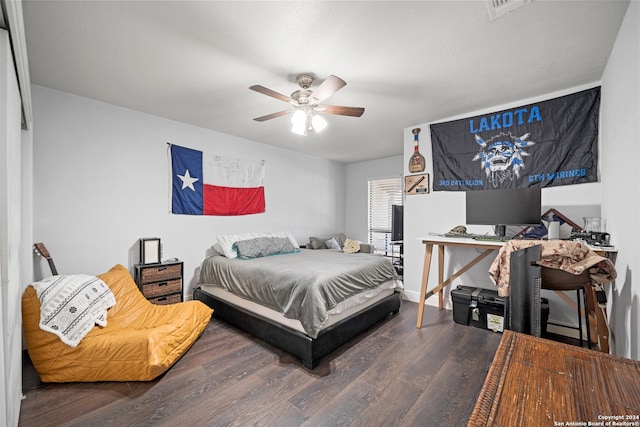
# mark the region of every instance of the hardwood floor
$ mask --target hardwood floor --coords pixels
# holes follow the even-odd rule
[[[43,384],[26,356],[23,369],[23,386],[25,398],[22,402],[19,425],[24,426],[276,426],[457,426],[466,425],[500,340],[501,334],[453,323],[451,311],[426,307],[422,329],[416,329],[417,304],[404,301],[400,313],[392,316],[328,356],[312,371],[306,370],[297,359],[214,318],[199,340],[167,373],[152,382]]]

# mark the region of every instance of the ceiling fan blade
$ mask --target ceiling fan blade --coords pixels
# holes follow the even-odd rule
[[[259,117],[252,119],[259,122],[262,122],[268,120],[286,115],[292,111],[290,110],[286,110],[278,112]]]
[[[318,104],[333,94],[346,85],[345,81],[338,77],[331,74],[327,79],[322,82],[318,87],[318,88],[309,96],[316,99]]]
[[[249,87],[249,90],[250,89],[268,96],[270,96],[279,100],[286,102],[291,102],[292,100],[290,97],[277,92],[260,85],[254,85]]]
[[[340,106],[331,105],[327,106],[323,106],[319,111],[329,114],[350,116],[355,117],[360,117],[364,112],[366,108],[360,107],[354,107]]]

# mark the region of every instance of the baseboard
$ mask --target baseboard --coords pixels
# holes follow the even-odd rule
[[[403,299],[412,302],[419,303],[420,299],[420,294],[419,292],[403,290],[402,295],[403,293]],[[432,306],[438,306],[438,298],[436,293],[426,300],[426,304]],[[450,302],[450,297],[445,296],[445,307],[443,308],[451,309]]]
[[[404,299],[411,302],[419,302],[420,293],[419,292],[411,291],[407,291],[406,289],[402,291],[403,299]]]

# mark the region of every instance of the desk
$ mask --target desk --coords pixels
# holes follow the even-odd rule
[[[569,421],[577,425],[611,425],[605,422],[614,420],[622,425],[626,422],[636,426],[640,419],[640,361],[633,360],[505,330],[484,384],[471,415],[468,426],[543,426],[566,425]],[[603,418],[613,416],[620,418]]]
[[[443,309],[443,288],[448,285],[494,251],[498,250],[503,246],[504,242],[487,241],[483,241],[460,237],[452,238],[435,236],[421,239],[425,247],[425,251],[421,284],[421,288],[417,324],[417,328],[421,328],[422,324],[424,309],[424,302],[430,297],[437,293],[439,298],[438,303],[439,308]],[[479,255],[447,279],[444,279],[444,272],[445,250],[446,246],[453,247],[460,247],[484,250]],[[427,293],[427,288],[434,244],[438,246],[438,285]]]
[[[483,259],[503,246],[505,242],[476,240],[471,238],[431,236],[420,239],[425,246],[425,249],[417,323],[417,328],[421,328],[423,319],[424,301],[438,292],[438,307],[443,309],[443,289]],[[592,286],[591,292],[587,292],[589,311],[594,318],[597,329],[591,336],[598,339],[601,351],[609,353],[609,330],[606,315],[606,309],[596,304],[595,290]],[[445,280],[444,275],[445,247],[453,248],[458,247],[482,250],[480,254]],[[427,291],[430,268],[434,246],[438,246],[438,285],[431,290]],[[617,253],[612,249],[603,250],[603,248],[589,247],[599,255],[611,257]],[[567,302],[575,307],[575,303],[562,292],[555,292]]]

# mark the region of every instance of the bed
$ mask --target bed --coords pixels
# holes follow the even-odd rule
[[[294,252],[248,259],[231,258],[220,255],[210,256],[203,261],[199,274],[199,287],[194,290],[194,297],[214,309],[214,316],[231,324],[301,359],[305,367],[314,370],[320,359],[383,319],[400,310],[402,284],[389,259],[381,256],[362,253],[349,254],[335,249],[312,250],[296,248]]]

